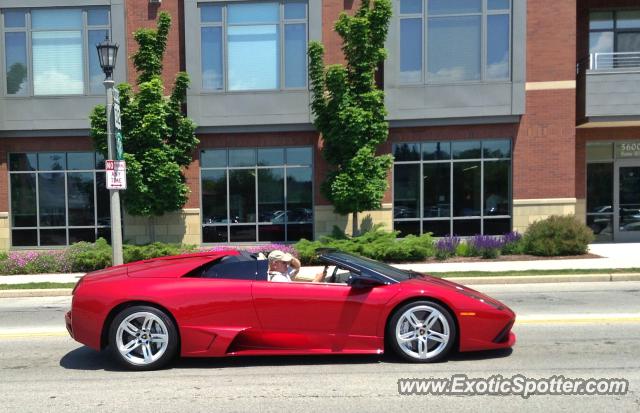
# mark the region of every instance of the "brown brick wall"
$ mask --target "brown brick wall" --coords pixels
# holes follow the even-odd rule
[[[395,128],[390,131],[390,139],[384,150],[389,151],[392,143],[444,139],[483,139],[503,137],[513,138],[513,199],[571,198],[576,196],[575,173],[576,158],[575,151],[575,128],[574,124],[575,114],[575,91],[570,89],[527,92],[526,113],[522,118],[520,123],[493,125],[475,125],[415,128]],[[389,192],[384,202],[390,202]]]
[[[344,63],[344,60],[341,49],[341,38],[334,30],[334,25],[339,16],[342,11],[352,12],[360,5],[359,0],[323,0],[322,5],[322,41],[325,48],[325,60],[327,64]]]
[[[58,151],[88,151],[93,150],[93,143],[91,139],[80,137],[50,137],[46,138],[9,138],[1,140],[0,151],[0,212],[7,212],[9,208],[8,203],[8,195],[9,191],[8,184],[8,153],[15,152],[35,152]]]
[[[575,198],[575,89],[565,90],[548,90],[528,92],[526,99],[526,113],[522,118],[514,147],[513,176],[513,191],[514,199]]]
[[[167,44],[167,49],[163,61],[163,77],[168,94],[173,83],[177,72],[184,69],[184,30],[184,0],[173,0],[165,1],[160,4],[149,4],[149,0],[126,0],[126,6],[127,56],[126,56],[128,67],[127,74],[129,83],[134,83],[137,77],[136,72],[131,60],[131,57],[137,49],[137,44],[133,37],[133,33],[140,28],[155,28],[158,15],[161,11],[166,11],[172,16],[172,24]]]
[[[527,82],[546,81],[573,80],[576,76],[575,66],[576,42],[576,0],[528,0],[527,5]]]

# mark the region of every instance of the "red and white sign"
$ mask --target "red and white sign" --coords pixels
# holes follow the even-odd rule
[[[126,189],[126,165],[125,161],[111,160],[105,160],[106,178],[106,185],[107,189],[114,190],[122,190]]]

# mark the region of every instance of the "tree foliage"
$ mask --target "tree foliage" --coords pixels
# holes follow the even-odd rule
[[[321,133],[323,140],[323,155],[331,169],[321,187],[322,192],[333,205],[336,212],[342,214],[354,213],[354,231],[357,227],[357,212],[380,208],[382,198],[388,186],[387,175],[392,163],[391,155],[376,155],[376,148],[388,139],[388,124],[385,119],[384,94],[376,85],[375,76],[378,66],[386,57],[384,45],[392,12],[390,0],[362,0],[360,7],[352,17],[342,12],[335,24],[335,29],[342,39],[342,50],[347,64],[324,65],[324,48],[320,42],[311,42],[309,48],[310,66],[309,71],[312,93],[312,110],[315,116],[314,124]]]
[[[19,92],[23,87],[25,83],[27,76],[27,69],[25,65],[21,63],[17,62],[17,63],[12,64],[7,72],[7,94],[15,94]]]
[[[195,125],[183,112],[189,80],[188,74],[182,72],[178,73],[170,96],[166,97],[162,77],[162,61],[172,20],[168,13],[162,12],[159,17],[156,29],[139,29],[133,34],[139,49],[133,56],[133,62],[138,74],[136,91],[129,83],[119,84],[123,144],[127,166],[127,190],[122,193],[124,206],[129,214],[141,216],[158,216],[167,212],[179,210],[187,201],[189,189],[182,171],[192,161],[192,153],[199,142],[195,136]],[[106,121],[105,105],[96,106],[91,115],[91,134],[97,150],[106,156],[107,152]]]

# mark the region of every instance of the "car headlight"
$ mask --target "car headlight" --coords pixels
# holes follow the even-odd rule
[[[471,291],[469,291],[460,287],[456,287],[459,293],[472,298],[488,305],[499,310],[505,309],[504,308],[504,306],[497,302],[493,300],[489,299],[487,299]]]

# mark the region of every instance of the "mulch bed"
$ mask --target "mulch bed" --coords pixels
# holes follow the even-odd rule
[[[446,260],[439,260],[434,258],[430,258],[419,263],[456,263],[479,262],[485,262],[489,261],[493,262],[500,261],[526,261],[549,260],[583,259],[587,259],[604,258],[598,255],[589,253],[588,254],[571,256],[558,256],[550,257],[536,256],[524,254],[512,255],[502,255],[494,259],[484,259],[481,257],[453,257]]]

